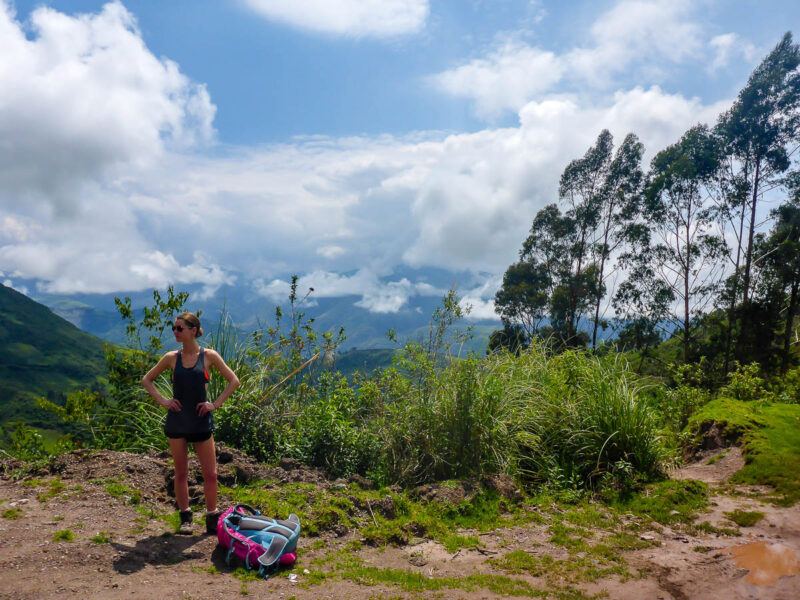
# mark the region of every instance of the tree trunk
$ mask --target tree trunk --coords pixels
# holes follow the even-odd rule
[[[743,201],[740,217],[738,240],[734,274],[734,281],[730,304],[728,312],[728,322],[726,340],[724,368],[723,377],[726,378],[729,371],[731,347],[732,343],[736,298],[738,293],[739,279],[740,276],[738,272],[740,265],[742,248],[743,230],[743,223],[746,210],[746,205]]]
[[[750,288],[750,277],[754,240],[754,234],[756,222],[756,214],[758,190],[760,179],[760,166],[761,158],[756,156],[755,163],[755,173],[751,206],[751,215],[749,227],[748,241],[746,251],[745,269],[743,285],[743,304],[748,303]]]
[[[785,328],[783,338],[783,352],[781,368],[781,373],[786,374],[789,364],[789,354],[791,342],[791,335],[793,328],[795,314],[797,310],[798,298],[798,283],[796,280],[792,285],[789,305],[785,322]]]

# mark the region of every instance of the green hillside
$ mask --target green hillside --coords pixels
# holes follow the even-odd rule
[[[52,416],[34,406],[33,397],[46,396],[56,400],[74,389],[90,385],[105,374],[103,341],[82,331],[47,308],[10,288],[0,284],[0,395],[0,427],[18,420],[37,427],[49,427]]]

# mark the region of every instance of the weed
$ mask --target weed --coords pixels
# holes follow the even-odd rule
[[[107,493],[114,498],[118,499],[122,499],[126,502],[132,505],[139,505],[141,501],[141,492],[138,490],[133,490],[122,484],[115,481],[106,484],[104,488]]]
[[[22,518],[23,515],[21,510],[17,507],[13,508],[7,509],[3,511],[2,516],[4,519],[13,520]]]
[[[741,534],[738,530],[730,528],[715,526],[708,522],[701,522],[690,526],[689,531],[695,534],[718,535],[723,535],[733,537],[740,536]]]
[[[667,480],[646,487],[643,492],[627,500],[619,500],[615,503],[618,508],[653,520],[663,525],[679,522],[684,523],[690,523],[695,517],[697,513],[708,505],[708,489],[705,483],[692,480]]]
[[[47,483],[47,490],[37,495],[37,500],[43,503],[50,499],[55,497],[65,490],[65,487],[59,478],[54,478]]]
[[[751,527],[766,516],[763,512],[755,511],[744,511],[738,509],[734,511],[724,513],[726,517],[741,527]]]
[[[110,533],[105,531],[100,531],[98,534],[90,538],[89,537],[90,541],[96,544],[103,544],[112,542],[112,537]]]
[[[75,533],[68,529],[63,530],[59,530],[54,534],[53,539],[56,542],[60,541],[73,542],[75,539]]]

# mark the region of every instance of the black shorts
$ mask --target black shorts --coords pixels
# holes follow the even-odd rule
[[[177,433],[165,431],[166,437],[173,439],[184,439],[188,442],[194,443],[207,441],[212,437],[213,431],[202,432],[194,433]]]

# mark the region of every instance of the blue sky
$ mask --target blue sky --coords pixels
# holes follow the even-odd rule
[[[201,286],[208,296],[224,285],[241,286],[273,300],[284,296],[288,274],[300,272],[320,297],[355,295],[358,304],[379,313],[399,310],[412,296],[441,294],[431,271],[458,274],[461,290],[482,317],[492,314],[491,300],[506,266],[514,260],[536,210],[556,200],[558,177],[568,161],[581,155],[605,127],[619,140],[631,130],[646,144],[648,159],[696,122],[711,122],[729,105],[757,63],[800,18],[800,3],[785,1],[716,0],[551,2],[543,0],[218,0],[213,2],[75,1],[31,2],[0,0],[0,265],[0,281],[34,293],[124,293],[166,286]]]

